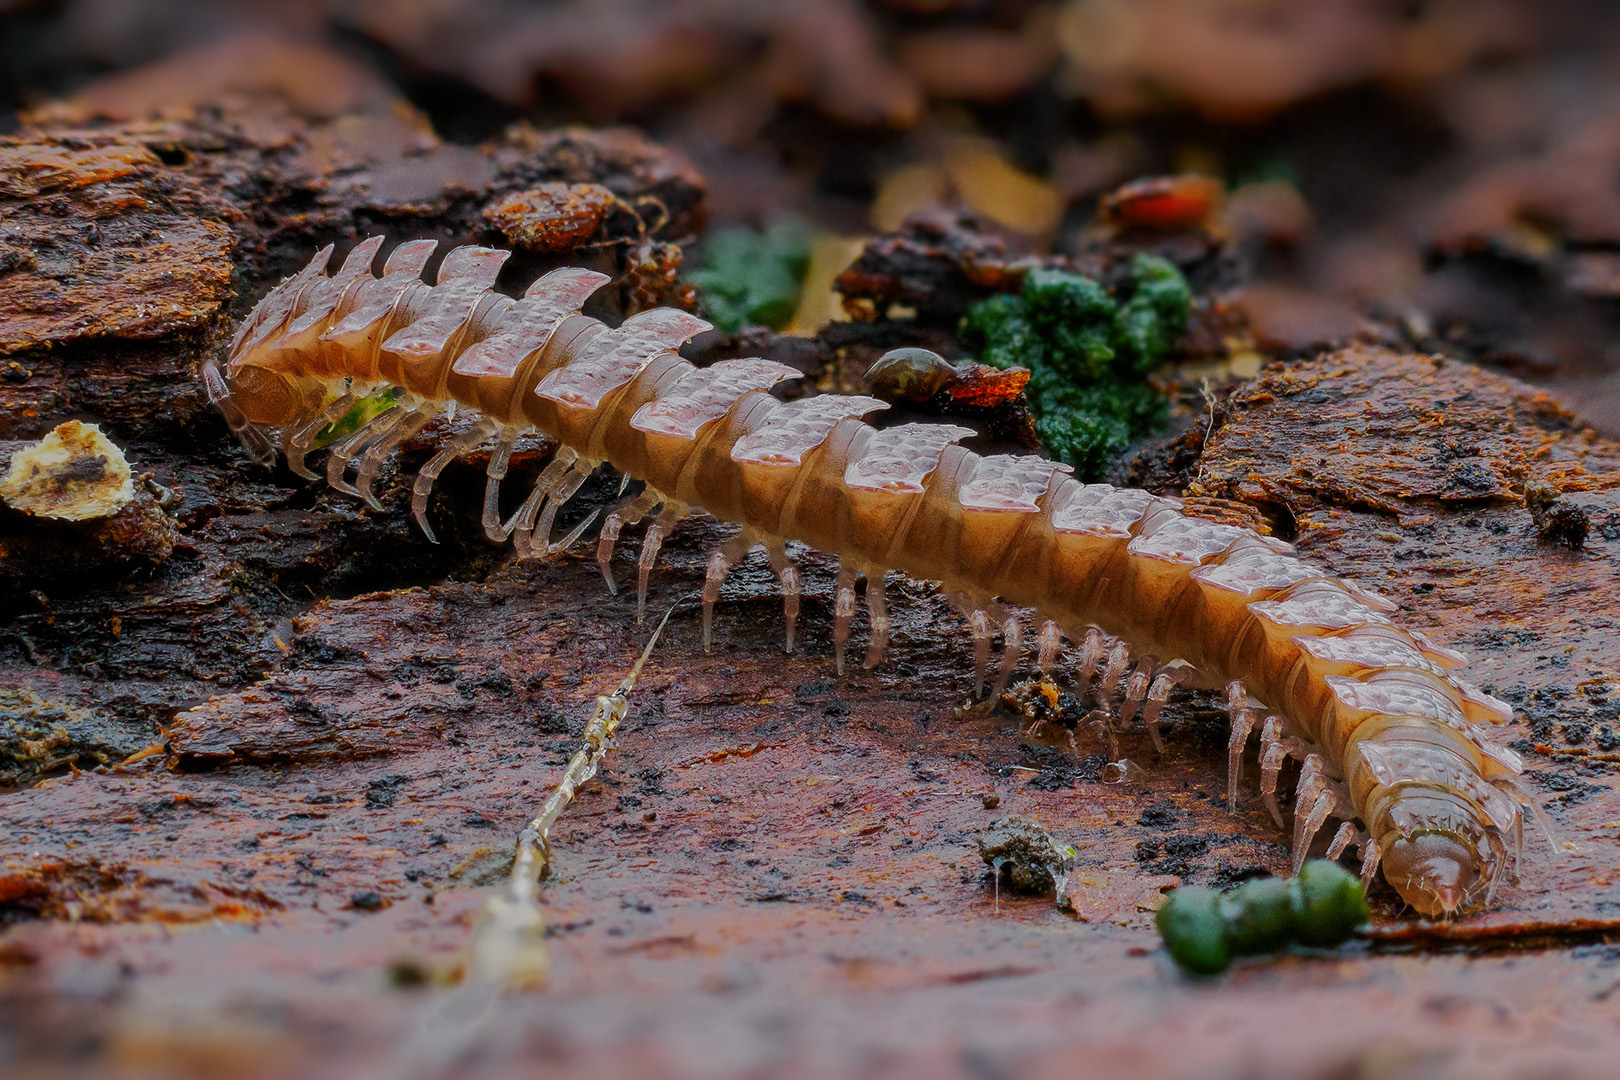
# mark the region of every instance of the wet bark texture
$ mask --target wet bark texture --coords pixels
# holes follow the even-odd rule
[[[1211,695],[1180,694],[1166,713],[1166,753],[1127,735],[1127,753],[1151,774],[1140,786],[1102,783],[1102,746],[1025,735],[1010,717],[953,714],[971,690],[968,635],[936,589],[916,582],[893,587],[891,657],[873,673],[832,674],[832,565],[808,553],[800,652],[784,657],[775,580],[759,552],[728,577],[708,655],[691,604],[676,612],[636,691],[619,746],[561,821],[543,901],[557,968],[550,986],[500,1003],[476,1063],[494,1073],[741,1075],[1072,1075],[1077,1068],[1207,1077],[1210,1046],[1186,1031],[1264,1048],[1267,1075],[1472,1075],[1479,1062],[1601,1075],[1620,1048],[1612,1017],[1620,930],[1620,634],[1620,452],[1526,383],[1409,352],[1357,346],[1265,371],[1135,464],[1145,487],[1242,502],[1312,558],[1397,600],[1403,621],[1471,654],[1471,675],[1520,711],[1508,738],[1530,763],[1528,789],[1548,807],[1557,851],[1529,835],[1521,876],[1486,914],[1441,927],[1405,922],[1388,889],[1374,890],[1375,931],[1341,953],[1243,965],[1215,991],[1183,981],[1158,951],[1150,915],[1165,888],[1287,870],[1286,838],[1258,803],[1251,759],[1237,816],[1224,810],[1226,720]],[[518,129],[482,147],[451,146],[376,86],[325,77],[342,101],[300,101],[254,123],[205,110],[177,119],[108,116],[101,101],[0,142],[0,458],[73,416],[96,421],[125,450],[176,541],[159,564],[83,571],[24,543],[40,525],[1,509],[0,769],[7,826],[0,845],[0,1047],[25,1076],[77,1061],[132,1074],[181,1066],[204,1076],[351,1075],[388,1064],[459,964],[482,888],[503,875],[515,835],[574,749],[593,697],[617,684],[646,639],[630,597],[609,595],[588,558],[517,564],[476,523],[483,462],[475,454],[444,473],[432,509],[438,547],[409,523],[409,466],[422,462],[437,433],[418,436],[382,483],[383,513],[245,459],[203,397],[196,371],[243,310],[323,243],[381,232],[467,242],[537,237],[510,272],[524,283],[567,243],[628,282],[606,299],[605,315],[644,302],[646,241],[684,236],[703,220],[703,180],[683,159],[626,131]],[[1033,817],[1077,853],[1066,914],[1047,901],[994,893],[975,843],[981,828],[1012,813]],[[654,579],[653,610],[695,593],[722,525],[683,523]],[[1548,541],[1522,501],[1535,483],[1587,520],[1584,547]],[[861,270],[884,300],[939,294],[937,262],[907,279],[881,258]],[[569,225],[525,232],[512,200],[573,207]],[[538,439],[514,460],[530,476],[548,452]]]

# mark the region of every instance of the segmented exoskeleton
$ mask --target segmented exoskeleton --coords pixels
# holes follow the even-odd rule
[[[432,286],[420,279],[435,242],[405,242],[373,273],[382,238],[369,238],[328,275],[329,247],[263,299],[236,334],[224,373],[210,361],[204,372],[209,394],[256,458],[272,461],[278,445],[300,475],[316,434],[369,393],[390,386],[401,394],[392,406],[331,447],[325,471],[332,486],[376,503],[371,486],[386,455],[445,410],[473,410],[478,420],[425,464],[413,487],[413,512],[430,536],[424,510],[437,475],[454,459],[492,438],[483,521],[493,540],[512,538],[521,557],[571,545],[586,523],[553,545],[554,516],[601,462],[645,486],[608,510],[596,552],[611,589],[613,548],[623,527],[655,512],[638,559],[641,604],[663,539],[678,519],[698,508],[741,526],[739,535],[710,556],[703,593],[705,646],[726,569],[758,544],[766,548],[783,586],[789,651],[799,606],[800,578],[784,547],[792,539],[838,555],[833,642],[841,672],[863,574],[871,629],[865,664],[878,664],[888,643],[884,580],[889,569],[942,584],[972,629],[979,688],[987,681],[993,631],[1006,636],[995,687],[1003,686],[1023,654],[1023,624],[1007,605],[1035,610],[1041,669],[1056,661],[1065,634],[1080,645],[1080,673],[1127,724],[1140,712],[1157,745],[1159,713],[1176,682],[1227,686],[1231,716],[1229,799],[1235,808],[1242,756],[1253,728],[1261,726],[1262,795],[1280,825],[1276,780],[1288,756],[1301,760],[1293,835],[1296,870],[1329,816],[1345,818],[1327,851],[1331,858],[1358,842],[1366,878],[1378,869],[1406,901],[1425,915],[1448,915],[1485,904],[1522,845],[1524,797],[1512,780],[1521,762],[1482,736],[1483,725],[1509,720],[1512,710],[1451,673],[1463,657],[1389,621],[1389,602],[1311,567],[1278,539],[1186,515],[1177,499],[1073,480],[1066,466],[1034,456],[980,456],[955,444],[971,431],[947,424],[907,424],[877,430],[861,418],[887,406],[871,397],[829,395],[782,402],[767,391],[796,371],[762,359],[728,360],[700,370],[676,355],[680,345],[709,324],[677,309],[646,310],[613,329],[579,309],[607,277],[581,268],[551,271],[515,300],[491,289],[508,252],[475,246],[449,251]],[[560,445],[514,517],[501,521],[498,492],[518,436],[540,430]]]

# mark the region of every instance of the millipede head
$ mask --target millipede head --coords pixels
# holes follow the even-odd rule
[[[284,374],[259,365],[244,365],[229,375],[228,380],[232,398],[250,422],[267,426],[282,426],[293,422],[319,403],[321,391],[317,381]]]
[[[1491,874],[1485,872],[1477,848],[1459,833],[1449,830],[1422,830],[1396,839],[1385,848],[1381,860],[1384,876],[1405,902],[1425,917],[1447,919],[1482,905],[1491,886]]]

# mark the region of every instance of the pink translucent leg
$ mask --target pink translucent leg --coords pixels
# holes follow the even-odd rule
[[[210,359],[204,363],[202,371],[207,395],[211,403],[220,410],[230,429],[237,437],[251,458],[259,464],[269,465],[273,463],[276,451],[275,445],[262,427],[249,421],[239,406],[235,403],[216,361]]]
[[[519,511],[505,528],[512,532],[518,557],[523,559],[544,553],[549,532],[543,533],[538,552],[532,539],[537,529],[537,519],[551,498],[573,473],[578,454],[564,446],[558,450],[554,458],[540,473],[530,494]]]
[[[545,552],[549,555],[567,551],[574,545],[599,515],[600,510],[593,510],[582,519],[560,540],[550,545]]]
[[[667,503],[645,535],[638,563],[638,589],[637,618],[638,624],[644,621],[645,604],[651,572],[656,564],[663,541],[675,524],[686,512]]]
[[[369,448],[362,457],[357,471],[355,487],[357,492],[372,509],[382,510],[383,506],[376,498],[373,491],[374,481],[383,461],[399,444],[421,430],[439,411],[438,403],[429,402],[407,414],[382,437]]]
[[[1140,661],[1125,681],[1119,719],[1122,728],[1127,727],[1134,718],[1138,709],[1144,702],[1151,683],[1152,670],[1157,667],[1157,660],[1151,656]]]
[[[624,520],[619,513],[615,512],[608,515],[599,534],[597,549],[597,561],[610,594],[617,594],[617,586],[613,578],[611,564],[618,538],[624,524]]]
[[[1160,729],[1160,716],[1171,691],[1176,684],[1174,678],[1167,674],[1159,674],[1153,681],[1148,691],[1143,711],[1144,723],[1155,746],[1156,752],[1163,755],[1163,744]]]
[[[507,428],[502,431],[499,441],[492,451],[486,470],[486,482],[482,524],[488,538],[497,543],[504,542],[510,534],[510,525],[503,525],[499,512],[499,491],[501,483],[506,475],[518,433],[516,429]]]
[[[1310,848],[1317,833],[1337,806],[1337,798],[1333,790],[1324,790],[1319,793],[1313,801],[1308,812],[1302,815],[1296,811],[1296,841],[1293,854],[1293,871],[1297,875],[1307,860]]]
[[[1093,709],[1082,720],[1082,724],[1092,727],[1100,738],[1106,741],[1109,751],[1109,760],[1117,760],[1122,757],[1118,737],[1109,713],[1102,709]]]
[[[558,545],[552,545],[550,541],[556,517],[561,508],[567,504],[589,478],[593,470],[576,462],[572,468],[549,495],[549,500],[534,531],[535,536],[539,537],[538,546],[547,555],[568,548],[583,530],[578,527],[571,531],[571,536]]]
[[[885,582],[886,570],[874,569],[867,572],[866,601],[870,619],[870,639],[863,667],[869,670],[876,667],[881,661],[888,643],[889,633],[889,620],[885,592]]]
[[[449,442],[424,465],[413,483],[411,509],[414,517],[422,531],[431,542],[437,543],[436,537],[427,520],[427,508],[431,492],[438,477],[449,464],[484,441],[492,431],[492,424],[480,423]]]
[[[1352,822],[1346,821],[1341,823],[1327,850],[1325,857],[1330,860],[1337,860],[1356,838],[1358,831]]]
[[[991,634],[987,612],[981,609],[974,609],[968,616],[969,626],[973,642],[975,663],[974,696],[977,700],[982,697],[988,675]]]
[[[1038,649],[1037,669],[1044,674],[1054,666],[1062,646],[1062,632],[1059,624],[1051,620],[1047,620],[1042,623],[1037,635]]]
[[[516,557],[520,560],[528,559],[531,554],[529,540],[535,518],[544,499],[547,491],[546,477],[542,474],[533,485],[529,494],[511,519],[501,526],[502,530],[510,535],[513,541]]]
[[[997,698],[1008,684],[1018,664],[1022,660],[1023,636],[1022,624],[1018,617],[1001,609],[1004,644],[1001,665],[995,682],[990,692],[990,698]]]
[[[856,606],[854,587],[856,578],[854,569],[841,562],[835,579],[834,631],[835,671],[841,676],[844,672],[844,659],[847,642],[850,635]]]
[[[745,531],[712,553],[707,562],[705,582],[701,593],[703,608],[702,618],[703,646],[706,653],[711,649],[714,605],[718,600],[724,579],[731,565],[747,554],[756,541],[752,534]]]
[[[1370,887],[1373,878],[1377,871],[1381,855],[1380,847],[1373,838],[1369,837],[1361,843],[1362,864],[1360,874],[1364,889]]]
[[[1263,800],[1270,811],[1277,825],[1281,827],[1283,823],[1276,797],[1278,777],[1282,766],[1288,755],[1288,751],[1283,735],[1283,720],[1273,714],[1264,720],[1261,737],[1261,791]]]
[[[320,411],[313,419],[289,429],[284,450],[289,470],[306,479],[318,479],[318,475],[307,467],[305,460],[319,432],[344,415],[358,399],[357,395],[351,392],[344,394]]]
[[[1320,754],[1308,753],[1305,757],[1296,791],[1293,842],[1293,860],[1295,873],[1303,866],[1310,844],[1336,801],[1330,788],[1331,783],[1324,773],[1324,761]]]
[[[786,629],[785,651],[791,655],[794,649],[796,621],[800,610],[801,583],[798,569],[788,558],[784,547],[778,545],[771,548],[770,553],[772,567],[779,576],[783,592],[783,604]]]
[[[1079,670],[1080,676],[1079,682],[1082,691],[1089,690],[1093,679],[1106,654],[1106,638],[1100,629],[1093,627],[1088,630],[1082,646]]]
[[[1130,657],[1129,649],[1124,641],[1116,641],[1098,685],[1098,700],[1105,704],[1110,703],[1129,665]]]
[[[1228,748],[1229,769],[1227,789],[1229,814],[1236,811],[1243,756],[1248,740],[1257,720],[1257,712],[1248,705],[1247,691],[1241,682],[1233,681],[1227,687],[1227,708],[1232,720],[1232,725]]]
[[[373,440],[387,435],[405,416],[405,409],[394,404],[347,437],[341,440],[330,448],[326,465],[326,480],[334,490],[353,495],[360,495],[359,490],[346,481],[348,467],[356,455]]]
[[[612,574],[611,564],[618,538],[624,525],[636,523],[658,504],[660,497],[645,491],[634,498],[610,511],[600,531],[596,553],[598,563],[610,593],[617,594],[617,587]]]

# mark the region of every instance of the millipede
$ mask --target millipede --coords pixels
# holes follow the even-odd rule
[[[1291,841],[1296,873],[1330,818],[1342,819],[1326,851],[1335,859],[1355,845],[1364,882],[1379,872],[1407,904],[1426,917],[1450,917],[1486,906],[1521,856],[1525,815],[1541,813],[1516,782],[1523,763],[1486,736],[1513,711],[1455,673],[1463,656],[1391,621],[1392,603],[1353,582],[1325,575],[1273,536],[1191,515],[1180,499],[1075,480],[1068,466],[1036,456],[982,456],[958,445],[972,430],[943,422],[874,427],[865,418],[889,406],[872,396],[824,395],[782,401],[770,389],[799,372],[766,359],[725,360],[701,369],[679,356],[679,347],[710,324],[682,310],[652,307],[611,328],[581,309],[608,276],[578,267],[549,271],[515,299],[493,289],[508,252],[466,245],[445,253],[431,285],[423,276],[437,241],[401,242],[374,271],[384,238],[368,238],[329,273],[332,245],[266,295],[237,329],[224,364],[204,362],[205,389],[252,456],[314,479],[306,460],[324,429],[383,390],[387,407],[327,447],[327,482],[381,510],[373,485],[387,456],[440,415],[460,410],[475,418],[425,462],[412,486],[412,514],[431,539],[426,510],[435,481],[451,461],[491,441],[481,522],[492,541],[511,540],[520,558],[556,553],[580,541],[594,514],[554,541],[557,513],[603,463],[641,486],[604,509],[595,553],[609,588],[621,530],[650,517],[637,560],[639,614],[662,543],[681,517],[702,510],[741,529],[708,557],[702,594],[704,647],[727,568],[763,545],[783,591],[787,650],[792,651],[802,588],[789,540],[835,555],[834,664],[843,673],[862,576],[870,629],[863,664],[877,666],[888,647],[887,572],[939,583],[972,632],[976,693],[1004,688],[1026,652],[1025,612],[1033,612],[1038,669],[1051,670],[1069,640],[1078,652],[1078,678],[1099,705],[1089,718],[1110,733],[1139,719],[1160,747],[1159,716],[1176,685],[1224,688],[1231,724],[1227,797],[1235,810],[1244,755],[1258,727],[1261,798],[1282,827],[1276,788],[1286,760],[1299,760]],[[517,511],[503,521],[499,493],[518,438],[538,431],[559,445]],[[995,633],[1004,637],[998,665],[990,657]]]

